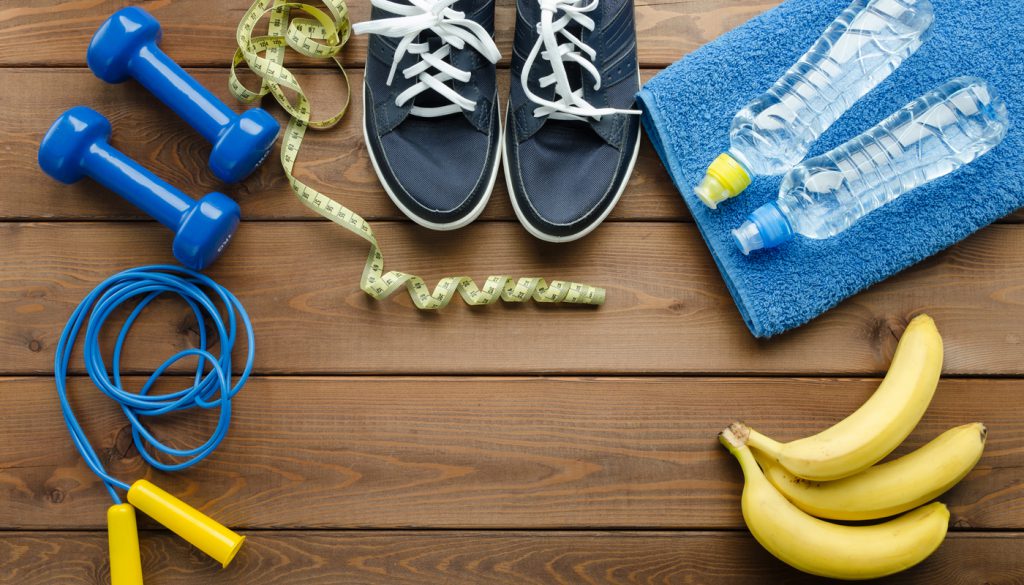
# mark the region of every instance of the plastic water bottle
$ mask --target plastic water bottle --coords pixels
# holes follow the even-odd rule
[[[960,77],[949,81],[907,105],[869,131],[825,154],[804,161],[792,169],[783,180],[778,199],[756,209],[739,228],[731,232],[744,255],[756,249],[775,247],[793,238],[795,234],[815,239],[829,238],[847,229],[863,216],[923,184],[948,174],[982,156],[1002,141],[1010,126],[1005,104],[985,81],[971,77]]]
[[[920,47],[934,20],[934,12],[930,0],[855,0],[826,30],[810,49],[765,93],[751,102],[736,114],[730,130],[730,149],[711,164],[704,179],[694,191],[703,203],[714,210],[721,201],[738,195],[749,185],[753,175],[781,175],[803,159],[816,139],[860,98],[886,78]]]

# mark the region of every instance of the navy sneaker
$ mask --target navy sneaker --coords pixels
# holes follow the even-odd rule
[[[625,187],[637,157],[640,135],[639,111],[631,109],[640,87],[632,0],[517,0],[517,17],[512,64],[511,95],[506,114],[504,148],[505,175],[515,211],[528,232],[545,241],[564,242],[581,238],[599,225],[615,206]]]
[[[371,34],[363,90],[365,139],[375,171],[391,199],[410,219],[430,229],[447,230],[466,226],[481,213],[491,194],[499,166],[501,134],[497,96],[495,64],[501,56],[493,40],[494,0],[371,0],[373,7],[370,21],[354,25],[353,32]]]

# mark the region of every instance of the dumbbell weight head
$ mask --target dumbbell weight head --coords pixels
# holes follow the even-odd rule
[[[200,199],[183,217],[172,244],[172,251],[175,257],[186,266],[199,270],[211,264],[218,258],[230,241],[240,222],[240,209],[236,202],[223,193],[211,192]]]
[[[222,193],[211,192],[196,202],[107,143],[112,127],[105,117],[90,108],[79,106],[64,112],[52,125],[43,139],[38,152],[38,162],[43,171],[59,181],[70,184],[88,176],[117,193],[146,212],[176,233],[172,246],[173,254],[184,266],[200,271],[213,262],[227,245],[240,222],[240,211],[237,203]]]
[[[159,43],[162,35],[160,23],[146,11],[133,6],[118,11],[106,20],[93,36],[87,51],[87,64],[97,77],[108,83],[114,84],[124,82],[132,77],[129,67],[132,58],[137,55],[142,48],[151,43]]]
[[[81,163],[88,148],[93,144],[107,141],[112,131],[109,121],[96,111],[85,107],[75,107],[62,114],[52,125],[42,140],[38,153],[38,162],[43,171],[52,177],[66,184],[72,184],[89,175]]]
[[[269,154],[280,130],[280,125],[271,115],[261,108],[254,108],[246,111],[236,118],[223,129],[211,152],[209,166],[216,176],[229,183],[241,181],[255,170]]]

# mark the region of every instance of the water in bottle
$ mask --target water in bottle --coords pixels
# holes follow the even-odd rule
[[[949,81],[912,102],[869,131],[825,154],[805,160],[790,171],[783,180],[777,200],[757,208],[739,228],[731,232],[744,255],[758,249],[774,247],[792,239],[797,234],[814,239],[829,238],[845,230],[863,216],[893,200],[900,195],[930,181],[948,174],[982,156],[1002,141],[1010,125],[1005,104],[985,81],[971,77],[960,77]]]
[[[765,93],[751,102],[736,114],[730,130],[730,148],[711,164],[706,175],[694,192],[712,210],[723,200],[736,196],[750,184],[752,175],[782,175],[804,158],[816,139],[860,98],[886,78],[920,47],[934,20],[933,8],[929,0],[855,0],[826,30],[811,48]]]

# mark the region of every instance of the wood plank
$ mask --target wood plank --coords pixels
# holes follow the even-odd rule
[[[585,373],[743,373],[872,375],[885,372],[901,330],[912,316],[923,311],[935,317],[946,342],[947,374],[1014,375],[1023,374],[1021,321],[1024,317],[1024,228],[994,225],[949,250],[845,302],[811,324],[767,342],[755,340],[745,328],[695,227],[684,224],[610,224],[574,245],[541,244],[513,223],[474,225],[455,234],[431,232],[406,224],[378,223],[375,228],[387,259],[385,267],[419,274],[432,283],[446,274],[468,274],[480,280],[493,271],[570,279],[608,287],[608,302],[602,307],[509,306],[469,307],[458,301],[439,313],[416,312],[405,294],[378,303],[357,289],[366,249],[362,241],[330,223],[268,223],[244,224],[225,255],[208,273],[236,293],[253,316],[260,345],[256,368],[263,373]],[[170,261],[171,233],[150,223],[95,223],[30,224],[0,223],[0,371],[7,373],[45,373],[51,371],[53,346],[74,306],[105,277],[129,267]],[[193,341],[193,318],[185,307],[170,299],[157,305],[137,329],[124,357],[128,369],[143,373]]]
[[[125,4],[117,0],[96,0],[87,5],[67,0],[49,0],[28,5],[12,4],[0,9],[0,66],[57,65],[84,66],[87,46],[93,34],[107,16]],[[666,2],[642,0],[636,2],[638,53],[642,66],[661,68],[777,4],[777,0],[670,0]],[[164,33],[163,49],[183,66],[224,66],[236,49],[235,29],[251,2],[247,0],[231,2],[179,1],[170,2],[147,1],[138,3],[161,21]],[[510,58],[515,18],[515,1],[498,0],[496,10],[496,41],[506,66]],[[365,63],[367,42],[365,36],[353,36],[343,55],[349,65]],[[348,2],[351,22],[359,22],[369,18],[371,4],[366,0]],[[290,60],[323,65],[314,61],[304,61],[294,54]],[[257,29],[257,35],[266,30],[265,26]]]
[[[871,395],[879,381],[858,379],[616,378],[612,379],[392,378],[255,378],[235,400],[230,435],[218,450],[202,465],[174,475],[150,471],[132,446],[125,416],[85,378],[76,378],[70,389],[77,415],[110,471],[127,482],[145,476],[229,525],[244,528],[581,528],[740,529],[741,475],[735,462],[716,441],[716,434],[732,420],[743,420],[781,441],[810,435],[845,417]],[[49,378],[0,379],[0,502],[0,529],[102,529],[110,499],[73,449]],[[896,455],[908,452],[953,426],[980,420],[990,428],[986,453],[976,469],[943,499],[951,508],[954,526],[966,529],[1024,529],[1024,451],[1018,439],[1024,434],[1024,380],[943,380],[927,415]],[[181,448],[200,444],[213,427],[214,412],[155,421],[154,432]]]
[[[0,69],[0,86],[24,88],[21,92],[0,98],[0,140],[8,147],[0,150],[0,161],[9,190],[17,195],[0,199],[0,220],[148,219],[146,215],[89,179],[68,187],[40,173],[36,158],[38,146],[47,128],[60,112],[85,102],[111,119],[114,127],[111,143],[193,197],[218,188],[237,199],[247,219],[296,219],[318,221],[322,219],[297,201],[286,183],[276,150],[265,165],[241,185],[222,185],[207,168],[210,145],[166,108],[134,85],[107,86],[82,69]],[[332,130],[309,133],[297,167],[298,177],[372,220],[406,220],[383,191],[369,161],[361,130],[362,102],[356,98],[344,120]],[[649,142],[645,138],[626,194],[609,217],[609,221],[635,220],[692,222],[692,217]],[[343,103],[344,85],[332,70],[302,70],[300,78],[313,103],[316,115],[329,116]],[[511,207],[504,179],[500,179],[481,220],[517,221]],[[245,109],[228,94],[225,69],[193,69],[194,76],[239,112]],[[269,99],[266,105],[283,124],[287,118],[280,108]],[[1024,210],[1000,221],[1010,223],[1024,222]],[[362,83],[361,69],[349,73],[354,88]],[[503,96],[507,91],[507,74],[500,77]],[[653,69],[643,71],[645,80],[656,73]]]
[[[9,190],[17,195],[0,199],[0,219],[135,219],[147,216],[89,179],[68,187],[42,174],[37,163],[38,145],[50,124],[62,111],[84,102],[110,118],[114,127],[111,143],[193,197],[218,188],[237,199],[247,219],[321,219],[295,199],[280,168],[277,150],[259,171],[240,185],[221,185],[208,169],[209,144],[159,102],[135,85],[107,86],[82,69],[0,69],[0,86],[23,88],[15,94],[0,98],[0,140],[8,147],[0,150],[0,161]],[[297,166],[299,178],[312,184],[369,219],[406,219],[384,193],[370,163],[361,132],[362,103],[356,98],[346,118],[333,130],[309,133]],[[646,140],[626,196],[622,200],[610,219],[633,219],[690,220],[690,216],[662,164]],[[316,108],[315,115],[329,116],[342,105],[344,86],[336,72],[328,70],[305,70],[300,78]],[[198,79],[238,111],[245,110],[227,93],[227,70],[192,70]],[[503,178],[499,181],[482,219],[515,220]],[[276,103],[269,107],[283,124],[288,119]],[[361,70],[351,73],[353,87],[361,87]],[[502,75],[503,96],[507,91],[507,75]]]
[[[475,585],[535,585],[556,583],[566,585],[732,585],[742,583],[801,585],[823,583],[821,579],[798,572],[771,557],[746,533],[492,533],[486,532],[350,533],[316,532],[248,532],[246,544],[226,570],[169,533],[143,533],[140,542],[146,585],[238,584],[291,585],[335,583],[381,584],[471,583]],[[0,580],[21,585],[40,585],[59,582],[65,585],[92,585],[110,580],[105,533],[0,533],[0,557],[13,559],[0,567]],[[935,554],[914,569],[874,582],[883,585],[1019,585],[1024,582],[1024,534],[970,534],[951,534]]]

